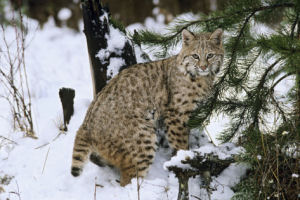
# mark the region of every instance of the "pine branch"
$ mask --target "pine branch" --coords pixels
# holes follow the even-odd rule
[[[274,88],[283,80],[288,77],[292,75],[294,75],[294,73],[288,73],[286,74],[279,79],[271,86],[270,91],[274,91]]]
[[[249,77],[249,74],[251,69],[254,65],[257,60],[260,56],[261,54],[261,50],[258,50],[260,51],[256,54],[253,53],[252,55],[247,55],[247,59],[245,59],[245,62],[241,63],[239,67],[240,71],[243,70],[244,70],[244,74],[243,72],[239,79],[240,87],[247,93],[248,93],[243,84],[247,81],[247,77]],[[231,78],[236,79],[236,77],[232,77],[231,75]],[[253,59],[251,59],[251,56],[253,55]],[[238,86],[238,84],[235,84],[235,86]]]
[[[131,37],[133,41],[139,44],[144,43],[142,44],[153,45],[158,45],[160,46],[162,42],[165,43],[172,43],[167,41],[170,41],[176,39],[179,37],[182,30],[187,29],[192,26],[196,25],[198,26],[207,24],[207,23],[220,21],[226,19],[243,16],[248,13],[251,13],[251,15],[247,21],[257,12],[271,9],[280,8],[288,8],[295,7],[295,4],[291,2],[285,2],[287,3],[283,3],[265,6],[255,7],[257,8],[239,10],[232,13],[230,12],[226,13],[226,10],[223,15],[214,17],[210,17],[199,20],[190,21],[185,23],[182,26],[182,21],[180,26],[176,26],[176,28],[174,29],[169,29],[173,32],[169,35],[156,33],[147,31],[142,31],[137,34],[132,35]],[[149,35],[153,36],[151,40],[147,40],[149,39]],[[177,44],[177,41],[173,43]]]
[[[232,63],[233,65],[235,58],[236,60],[236,53],[237,47],[239,43],[243,33],[250,19],[255,13],[256,11],[255,12],[253,11],[244,21],[242,27],[239,32],[238,36],[236,37],[235,42],[233,46],[232,50],[230,54],[232,56],[230,56],[231,58],[226,71],[219,82],[218,83],[218,84],[222,84],[224,81],[226,77],[229,73],[231,69]]]
[[[271,86],[269,90],[270,92],[271,99],[273,103],[281,115],[283,120],[286,124],[290,124],[290,122],[288,121],[284,111],[283,110],[280,106],[278,102],[276,100],[274,96],[274,89],[281,81],[290,76],[294,74],[292,73],[288,73],[286,74],[280,78]],[[294,129],[296,128],[292,125],[292,126]]]
[[[236,53],[237,47],[242,36],[244,30],[250,19],[255,13],[256,12],[252,12],[245,20],[241,28],[237,37],[236,37],[234,45],[231,52],[231,58],[229,63],[227,67],[226,67],[227,69],[224,74],[220,79],[215,85],[215,89],[213,94],[213,98],[212,98],[208,108],[208,112],[204,114],[206,114],[205,118],[201,119],[199,125],[203,125],[202,124],[205,120],[209,119],[216,107],[217,98],[218,99],[219,99],[221,91],[220,88],[223,84],[227,76],[230,72],[235,59],[236,59]],[[192,125],[192,123],[189,123],[189,125]],[[196,113],[198,112],[197,110]]]
[[[273,103],[278,110],[281,115],[284,122],[284,123],[288,124],[286,123],[289,123],[286,116],[285,117],[285,113],[279,105],[279,103],[278,103],[273,95],[271,95],[271,99]]]
[[[292,23],[291,34],[291,38],[293,41],[294,37],[294,34],[297,23],[298,25],[299,17],[299,13],[297,13],[296,18],[293,24]]]
[[[258,120],[259,114],[260,112],[263,107],[263,102],[262,98],[264,97],[265,101],[267,96],[261,95],[261,91],[263,90],[265,82],[266,82],[266,78],[270,71],[280,62],[281,58],[277,60],[267,68],[262,76],[262,77],[259,82],[259,83],[254,91],[253,96],[257,96],[256,97],[254,101],[255,102],[253,117],[252,121],[252,125],[254,125],[254,127],[258,126]]]
[[[257,87],[258,92],[260,92],[266,81],[266,78],[269,73],[282,59],[280,59],[282,58],[278,59],[272,64],[268,67],[262,76],[262,78],[261,78]]]
[[[232,122],[230,128],[227,128],[229,129],[223,131],[218,138],[220,140],[223,142],[228,142],[232,140],[237,134],[238,132],[245,123],[245,116],[247,109],[246,107],[245,107],[239,116],[241,116],[234,122]]]

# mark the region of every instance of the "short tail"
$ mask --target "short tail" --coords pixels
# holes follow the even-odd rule
[[[81,127],[77,132],[77,134],[75,140],[73,151],[72,160],[71,174],[76,177],[80,175],[83,169],[85,163],[87,159],[88,159],[91,152],[91,141],[88,140],[87,135],[87,130]]]

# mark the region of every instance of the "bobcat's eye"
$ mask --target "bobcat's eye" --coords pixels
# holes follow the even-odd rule
[[[210,53],[208,54],[207,55],[207,59],[209,59],[213,57],[215,55],[211,53]]]
[[[198,59],[199,61],[199,56],[197,54],[193,54],[192,56],[194,59]]]

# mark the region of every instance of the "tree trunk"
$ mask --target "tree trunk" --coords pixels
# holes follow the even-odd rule
[[[300,131],[300,69],[298,69],[296,76],[296,85],[297,93],[296,108],[296,120],[295,118],[296,122],[296,128],[299,135]]]
[[[84,32],[86,36],[92,77],[94,89],[94,97],[106,84],[110,77],[107,76],[107,66],[108,68],[110,58],[114,57],[117,58],[124,58],[125,64],[120,67],[120,71],[127,67],[136,63],[136,59],[134,53],[133,48],[127,39],[123,49],[119,50],[116,52],[108,52],[110,53],[108,57],[105,62],[102,61],[96,56],[101,49],[106,49],[108,46],[107,39],[110,34],[110,26],[108,16],[110,15],[108,9],[101,6],[100,0],[82,0],[82,7],[84,27]]]
[[[189,193],[188,182],[190,177],[183,172],[183,173],[178,173],[177,176],[179,184],[179,190],[177,200],[189,200]]]
[[[296,88],[297,92],[296,103],[296,119],[295,117],[296,123],[296,130],[298,133],[298,138],[300,135],[300,105],[300,67],[299,65],[296,73]],[[300,40],[300,21],[298,21],[297,28],[297,39]]]

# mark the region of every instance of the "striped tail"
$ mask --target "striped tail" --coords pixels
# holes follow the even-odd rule
[[[91,152],[90,147],[91,146],[90,142],[87,137],[87,130],[85,130],[81,127],[77,132],[77,134],[75,140],[73,151],[72,160],[71,174],[76,177],[80,175],[83,169],[85,163],[87,159],[88,159]]]

